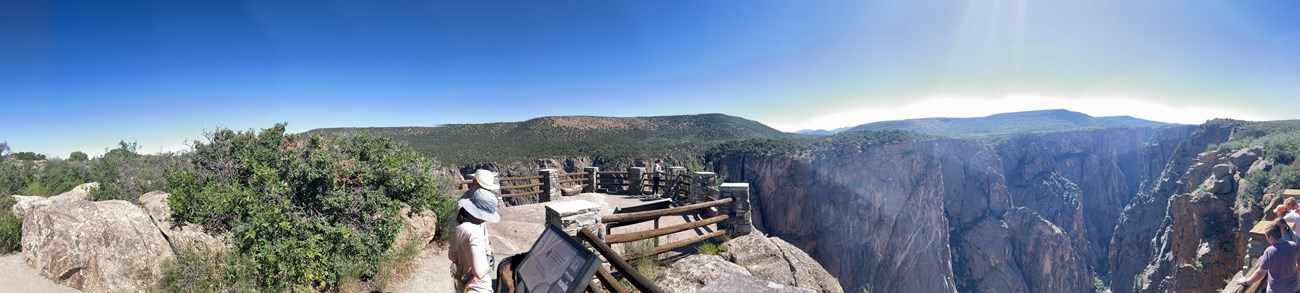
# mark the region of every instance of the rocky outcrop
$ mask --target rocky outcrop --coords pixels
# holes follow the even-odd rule
[[[395,237],[393,245],[390,247],[399,248],[412,240],[422,247],[427,244],[431,243],[435,240],[437,227],[439,223],[436,213],[432,210],[424,209],[417,211],[413,211],[409,206],[403,205],[399,213],[399,215],[405,224]]]
[[[87,200],[89,193],[92,189],[98,188],[99,184],[95,182],[78,185],[68,192],[49,197],[12,195],[16,202],[10,210],[20,219],[30,211],[39,207],[43,207],[55,204]]]
[[[782,293],[817,292],[806,288],[796,287],[790,287],[780,284],[741,274],[731,274],[718,279],[695,291],[697,293],[729,293],[734,292],[761,293]]]
[[[225,251],[230,249],[227,242],[206,233],[200,225],[189,223],[174,223],[168,200],[170,194],[157,191],[153,191],[140,196],[138,200],[154,225],[167,241],[173,252],[179,253],[180,250],[189,249],[209,251]]]
[[[689,256],[675,262],[663,271],[654,281],[655,285],[667,292],[693,292],[728,275],[737,274],[745,276],[751,276],[750,272],[743,267],[715,255],[702,254]]]
[[[730,261],[742,265],[756,278],[777,284],[808,289],[817,292],[844,292],[837,279],[832,276],[807,254],[790,244],[776,237],[767,237],[757,233],[730,240],[723,244],[728,248],[726,254]]]
[[[1158,179],[1145,182],[1139,190],[1138,194],[1128,203],[1118,217],[1108,252],[1110,261],[1110,287],[1114,292],[1121,293],[1132,292],[1137,276],[1144,273],[1151,262],[1156,256],[1154,252],[1162,250],[1155,245],[1158,232],[1166,226],[1155,223],[1165,223],[1171,196],[1186,192],[1189,185],[1194,186],[1202,182],[1189,183],[1189,174],[1209,174],[1214,164],[1196,161],[1202,158],[1199,154],[1210,145],[1226,141],[1231,135],[1234,125],[1222,123],[1207,123],[1196,128],[1187,139],[1181,141],[1170,155],[1162,170]],[[1200,167],[1192,169],[1199,162]],[[1202,178],[1205,176],[1192,176]]]
[[[51,199],[46,202],[34,202],[23,210],[22,253],[26,262],[38,270],[42,275],[63,285],[89,292],[124,292],[147,291],[161,274],[160,264],[165,260],[174,258],[174,253],[166,239],[145,211],[129,202],[117,200],[95,202],[83,200]]]
[[[1236,198],[1236,172],[1229,166],[1230,156],[1213,151],[1201,155],[1186,177],[1189,182],[1200,182],[1200,184],[1189,184],[1190,191],[1172,197],[1169,201],[1168,216],[1162,224],[1159,236],[1154,241],[1159,250],[1154,259],[1138,277],[1134,289],[1141,292],[1204,292],[1215,291],[1242,266],[1239,247],[1246,243],[1237,239],[1234,228],[1238,227],[1238,219],[1233,209]]]

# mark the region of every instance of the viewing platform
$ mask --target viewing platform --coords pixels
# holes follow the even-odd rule
[[[716,183],[717,175],[711,172],[688,172],[683,167],[673,167],[663,174],[658,187],[644,168],[635,167],[625,171],[602,171],[594,167],[587,167],[582,172],[562,173],[554,169],[539,170],[536,176],[509,177],[501,178],[500,199],[504,205],[499,211],[501,221],[487,225],[490,245],[497,260],[503,262],[511,256],[529,253],[535,243],[546,231],[548,225],[554,226],[568,235],[584,242],[586,247],[599,254],[602,263],[588,289],[594,292],[627,292],[618,279],[623,279],[642,292],[662,292],[628,263],[633,261],[647,259],[657,262],[695,253],[697,245],[709,241],[720,243],[724,239],[734,239],[752,233],[750,190],[748,183]],[[502,276],[513,276],[513,263],[502,263]],[[472,181],[464,180],[454,182],[462,186]],[[648,190],[663,190],[664,194],[653,194]],[[462,193],[467,190],[462,188],[454,193]]]

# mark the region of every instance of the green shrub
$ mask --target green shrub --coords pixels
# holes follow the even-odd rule
[[[15,203],[15,201],[11,196],[5,195],[0,198],[0,208],[4,208],[0,212],[0,254],[7,254],[13,252],[19,251],[21,247],[21,220],[12,213],[10,211]]]
[[[301,141],[294,135],[285,134],[285,124],[278,124],[260,132],[239,132],[223,129],[210,134],[207,142],[195,142],[191,158],[193,168],[182,168],[169,172],[165,189],[173,195],[169,199],[176,220],[200,223],[214,233],[230,232],[239,257],[249,258],[256,286],[263,291],[314,289],[335,290],[344,275],[375,276],[402,223],[397,214],[402,202],[418,209],[445,209],[450,200],[438,197],[431,173],[431,163],[418,154],[400,147],[390,139],[375,137],[365,133],[344,137],[316,135]]]
[[[179,251],[176,258],[162,264],[163,274],[161,280],[161,287],[166,292],[257,292],[257,288],[253,282],[253,277],[252,263],[248,262],[249,258],[242,257],[226,252],[202,251],[184,249]]]
[[[75,161],[82,162],[87,161],[89,160],[89,156],[85,153],[80,151],[74,151],[69,155],[68,160],[71,161]]]
[[[19,160],[28,161],[32,161],[45,160],[46,156],[42,154],[38,154],[30,151],[23,152],[19,152],[8,155]]]

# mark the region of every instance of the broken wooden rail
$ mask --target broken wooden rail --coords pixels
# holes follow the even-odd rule
[[[664,291],[641,275],[638,271],[624,260],[622,256],[616,253],[606,244],[602,241],[588,228],[583,228],[579,233],[580,238],[589,243],[596,252],[603,256],[611,265],[614,268],[624,276],[634,287],[642,292],[661,293]],[[613,287],[610,285],[619,283],[614,281],[612,276],[602,276],[598,272],[598,278],[602,278],[602,284],[608,288]],[[626,290],[619,291],[615,289],[616,292],[626,292]],[[604,280],[606,277],[611,278],[608,281]],[[620,285],[617,289],[622,289]]]

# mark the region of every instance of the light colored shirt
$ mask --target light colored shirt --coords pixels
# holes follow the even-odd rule
[[[489,259],[490,248],[488,244],[485,227],[474,223],[466,222],[456,226],[449,248],[448,257],[456,266],[456,271],[452,273],[460,282],[464,282],[468,292],[493,292]]]
[[[659,163],[655,163],[653,166],[653,176],[657,178],[660,177],[664,170],[663,169],[663,165]]]
[[[1290,227],[1294,230],[1297,226],[1297,223],[1300,222],[1300,214],[1298,214],[1294,211],[1290,211],[1283,216],[1283,217],[1287,222]]]

